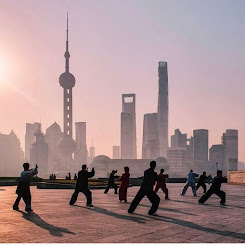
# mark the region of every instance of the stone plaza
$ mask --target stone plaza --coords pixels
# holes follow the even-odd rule
[[[72,189],[60,190],[31,188],[32,196],[32,205],[34,212],[27,214],[24,209],[24,204],[21,200],[20,207],[20,211],[13,211],[12,206],[16,196],[15,191],[16,187],[12,186],[0,187],[0,205],[1,209],[0,220],[0,243],[181,243],[245,243],[245,186],[223,184],[222,189],[227,193],[227,202],[226,206],[220,206],[218,197],[214,195],[203,205],[197,203],[203,191],[201,187],[197,193],[197,197],[194,197],[189,187],[186,196],[180,196],[184,184],[177,184],[171,183],[166,186],[168,186],[171,200],[165,201],[163,192],[159,191],[159,195],[161,199],[160,205],[156,216],[150,216],[147,214],[150,207],[150,203],[147,198],[144,198],[136,210],[134,214],[128,214],[129,203],[120,203],[118,199],[118,195],[113,194],[113,190],[110,190],[108,194],[104,194],[102,190],[92,190],[94,208],[87,208],[84,195],[80,193],[77,202],[73,207],[68,204],[73,191]],[[131,202],[139,187],[133,187],[128,189],[128,202]]]

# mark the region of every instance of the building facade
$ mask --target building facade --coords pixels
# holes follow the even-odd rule
[[[208,160],[208,130],[204,129],[198,129],[193,131],[193,147],[194,163],[207,162]]]
[[[122,97],[122,103],[121,124],[121,158],[124,159],[136,159],[137,157],[136,135],[136,115],[135,106],[136,104],[135,99],[135,94],[123,94]]]

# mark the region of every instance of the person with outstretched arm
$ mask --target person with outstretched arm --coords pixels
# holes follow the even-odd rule
[[[168,191],[166,184],[166,178],[170,177],[169,176],[168,174],[162,174],[164,173],[164,169],[161,169],[159,174],[157,175],[160,177],[161,181],[157,182],[157,183],[154,190],[156,194],[161,187],[162,190],[165,194],[165,200],[169,200]]]
[[[194,170],[190,170],[190,171],[187,176],[187,182],[183,189],[182,193],[180,194],[183,196],[184,196],[189,186],[191,186],[192,187],[193,195],[196,196],[196,190],[195,181],[195,177],[196,177],[200,176],[192,171]]]
[[[114,178],[116,177],[114,177],[117,172],[117,170],[112,170],[112,171],[109,178],[107,187],[104,192],[105,194],[108,193],[108,192],[111,187],[114,188],[114,193],[117,194],[117,190],[118,188],[116,184],[115,183]]]
[[[158,208],[160,201],[160,197],[153,191],[153,187],[154,187],[156,181],[161,181],[161,180],[157,173],[154,171],[156,167],[156,163],[155,161],[151,161],[150,164],[150,168],[146,170],[145,170],[143,178],[140,189],[139,190],[132,202],[128,210],[128,213],[133,213],[144,196],[148,196],[147,197],[150,201],[152,204],[152,206],[148,213],[150,215],[155,215],[156,212]]]
[[[210,176],[206,176],[206,172],[204,171],[202,175],[200,176],[196,187],[196,191],[198,190],[201,185],[205,194],[206,192],[206,187],[207,189],[205,182],[207,179],[208,181],[211,176],[209,175]]]
[[[92,194],[88,187],[88,178],[90,178],[94,176],[95,174],[94,168],[93,167],[91,172],[88,172],[88,169],[86,164],[85,164],[83,165],[82,166],[82,170],[78,172],[78,176],[75,190],[72,196],[70,201],[70,205],[74,205],[77,200],[77,199],[79,192],[82,192],[86,197],[87,201],[86,205],[89,207],[93,207],[92,202]]]
[[[31,207],[31,198],[30,185],[30,181],[31,177],[32,177],[38,173],[38,167],[36,164],[35,168],[31,169],[28,168],[30,168],[30,164],[28,163],[24,163],[23,165],[24,171],[21,173],[19,182],[16,190],[16,194],[18,195],[14,204],[13,207],[14,210],[19,210],[19,203],[21,199],[21,197],[24,201],[26,206],[25,207],[25,211],[27,212],[31,212],[33,211]]]
[[[226,200],[226,194],[225,192],[221,190],[221,185],[223,182],[227,182],[227,178],[222,176],[222,171],[220,170],[217,171],[217,176],[213,178],[212,184],[210,188],[207,192],[207,193],[202,196],[199,200],[199,203],[203,203],[207,201],[211,195],[215,194],[219,197],[221,198],[220,204],[223,205],[225,204]]]

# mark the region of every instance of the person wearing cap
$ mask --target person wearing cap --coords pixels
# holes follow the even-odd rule
[[[157,173],[154,171],[156,167],[156,163],[155,161],[151,161],[150,164],[150,168],[144,171],[144,174],[140,189],[139,190],[132,202],[128,210],[128,213],[133,213],[134,211],[137,207],[140,202],[146,195],[152,204],[152,206],[148,213],[150,215],[155,215],[156,212],[158,208],[160,201],[160,197],[153,191],[153,187],[154,187],[156,181],[161,181],[161,180]]]
[[[38,173],[38,167],[36,164],[35,168],[31,169],[28,168],[30,168],[30,164],[28,163],[24,163],[23,165],[24,171],[21,173],[19,182],[16,190],[16,194],[18,195],[14,204],[13,207],[14,210],[19,210],[19,203],[21,199],[21,197],[24,201],[26,206],[25,207],[25,211],[27,212],[31,212],[33,211],[31,207],[31,200],[30,185],[30,181],[31,177],[32,177]]]
[[[164,169],[161,169],[159,174],[157,175],[160,177],[161,181],[157,182],[157,183],[154,190],[156,194],[161,187],[162,190],[165,194],[165,200],[169,200],[168,194],[168,190],[166,186],[166,178],[170,177],[169,176],[168,174],[162,174],[164,173]]]
[[[120,183],[119,192],[119,200],[120,202],[123,201],[127,202],[127,190],[129,186],[129,179],[130,175],[129,171],[129,167],[125,166],[124,169],[125,173],[123,173],[121,177],[119,179]]]
[[[112,170],[112,171],[109,178],[107,187],[104,192],[105,194],[108,193],[108,192],[111,187],[114,188],[115,192],[114,190],[114,193],[117,194],[117,188],[118,188],[114,181],[114,176],[117,172],[117,170]]]
[[[194,170],[190,170],[190,171],[187,176],[187,182],[183,189],[182,193],[180,194],[183,196],[184,196],[189,186],[191,186],[192,187],[193,195],[196,196],[196,190],[195,181],[195,177],[196,177],[200,176],[192,171]]]
[[[94,176],[95,174],[94,168],[93,167],[91,172],[88,172],[88,169],[86,164],[82,165],[82,170],[79,171],[75,190],[72,196],[70,201],[70,205],[74,205],[77,200],[77,199],[79,192],[82,192],[86,197],[87,201],[86,205],[89,207],[93,207],[92,202],[92,194],[88,187],[88,178],[90,178]]]

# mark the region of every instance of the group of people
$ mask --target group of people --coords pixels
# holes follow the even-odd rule
[[[169,201],[169,193],[166,184],[166,180],[169,176],[164,173],[164,169],[161,169],[159,174],[155,173],[156,161],[150,161],[150,168],[144,171],[144,176],[140,177],[142,180],[140,188],[132,202],[128,210],[128,213],[133,213],[142,199],[146,196],[151,201],[152,205],[148,213],[150,215],[154,215],[158,208],[160,201],[160,197],[156,194],[160,188],[165,194],[165,199]],[[222,170],[217,170],[217,176],[212,180],[212,184],[209,190],[206,193],[206,187],[205,183],[207,179],[210,183],[211,176],[206,176],[206,172],[203,172],[198,181],[197,187],[195,184],[195,178],[199,176],[192,171],[191,169],[187,176],[187,182],[183,189],[181,195],[185,195],[186,191],[191,185],[194,196],[196,196],[196,192],[199,187],[202,186],[204,190],[204,195],[199,199],[199,203],[203,203],[213,194],[215,194],[221,198],[220,204],[225,204],[226,198],[226,193],[220,190],[222,182],[226,182],[226,178],[222,176]],[[29,163],[24,163],[23,166],[24,170],[21,174],[19,183],[16,192],[17,198],[13,206],[13,210],[19,210],[18,205],[22,197],[26,205],[25,210],[28,212],[32,211],[31,206],[30,178],[38,173],[38,165],[33,169],[29,169],[30,167]],[[70,205],[74,205],[77,200],[79,192],[82,192],[86,197],[87,201],[86,205],[89,207],[93,207],[92,200],[92,194],[88,186],[88,179],[94,176],[95,172],[94,167],[89,173],[87,165],[83,164],[81,169],[78,173],[75,190],[70,200]],[[123,201],[127,202],[127,190],[129,186],[129,177],[130,179],[129,167],[124,167],[124,173],[119,178],[120,183],[119,190],[119,202]],[[118,187],[115,183],[115,175],[118,170],[112,170],[109,178],[107,187],[104,192],[106,194],[112,186],[116,195]]]
[[[54,174],[50,174],[49,179],[50,180],[56,180],[56,175]]]

